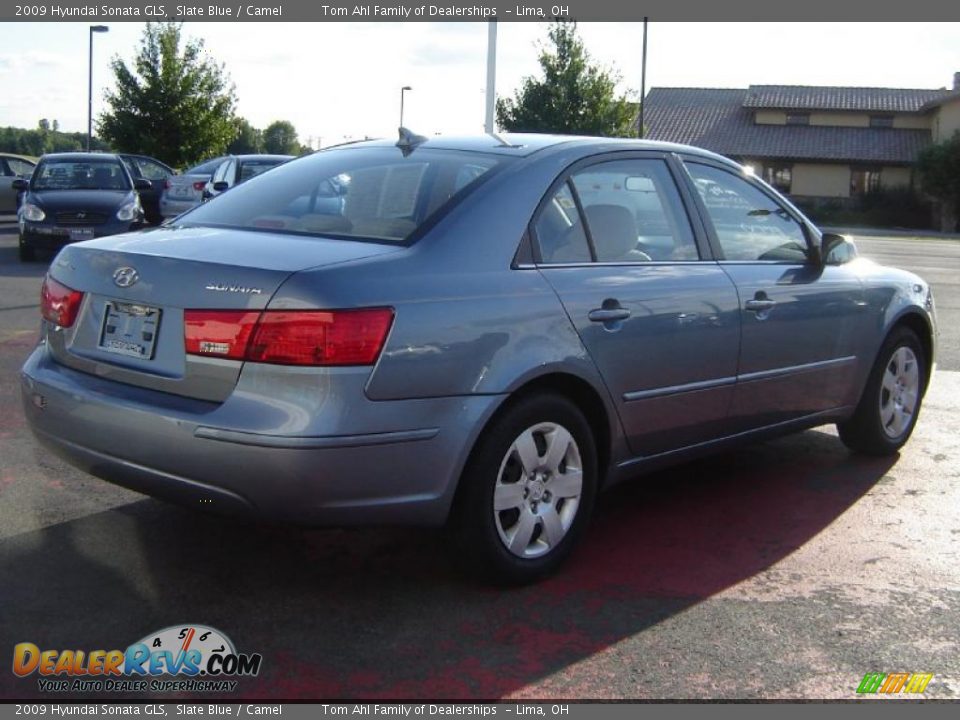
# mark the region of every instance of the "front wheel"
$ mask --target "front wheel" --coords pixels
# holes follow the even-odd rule
[[[864,393],[852,418],[837,425],[842,442],[853,450],[873,455],[886,455],[896,453],[909,439],[918,418],[925,386],[925,358],[919,339],[912,330],[901,326],[893,331],[882,346],[868,380]]]
[[[459,541],[459,552],[484,575],[499,581],[518,583],[534,581],[556,569],[574,547],[589,519],[597,489],[597,465],[595,443],[588,423],[580,410],[570,400],[554,395],[536,395],[521,400],[507,409],[479,442],[465,471],[452,522]]]

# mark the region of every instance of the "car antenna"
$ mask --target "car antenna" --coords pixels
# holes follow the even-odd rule
[[[405,158],[417,147],[429,139],[424,136],[416,134],[407,128],[403,127],[398,127],[399,137],[396,146],[400,148]]]

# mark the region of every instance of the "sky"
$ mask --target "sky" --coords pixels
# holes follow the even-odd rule
[[[302,142],[316,148],[358,138],[394,136],[399,120],[401,86],[411,86],[405,97],[405,125],[422,134],[483,132],[486,73],[487,23],[454,23],[185,23],[186,36],[203,39],[209,56],[224,64],[238,96],[237,113],[261,128],[278,119],[292,121]],[[649,23],[647,87],[745,87],[751,84],[791,84],[939,88],[952,85],[954,71],[960,71],[960,23]],[[41,118],[58,121],[63,131],[86,131],[88,22],[0,23],[0,126],[35,127]],[[612,23],[579,23],[578,28],[592,59],[620,74],[619,90],[640,96],[642,23]],[[546,39],[547,25],[529,22],[498,23],[497,97],[512,96],[525,76],[538,74],[537,45]],[[103,93],[112,83],[111,58],[133,59],[143,28],[141,23],[113,22],[108,33],[94,35],[94,116],[104,110]]]

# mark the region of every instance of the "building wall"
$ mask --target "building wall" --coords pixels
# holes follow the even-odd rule
[[[917,114],[894,114],[894,129],[931,129],[931,120],[929,116]]]
[[[888,113],[833,112],[810,112],[810,126],[848,127],[869,127],[869,119],[872,114],[891,114]],[[914,113],[894,113],[894,129],[931,129],[931,117]],[[755,124],[785,125],[787,113],[779,110],[757,110],[754,116]]]
[[[795,163],[793,167],[791,190],[790,194],[797,196],[830,197],[844,198],[849,197],[850,185],[850,169],[849,165],[829,164]]]
[[[882,168],[880,182],[882,188],[887,189],[907,187],[911,186],[911,168],[907,167],[888,167],[886,166]]]
[[[960,98],[956,98],[950,102],[944,104],[934,111],[933,130],[933,138],[934,142],[942,142],[947,140],[958,130],[960,130]]]

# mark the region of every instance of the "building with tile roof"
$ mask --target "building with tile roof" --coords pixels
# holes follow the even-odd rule
[[[876,189],[915,186],[913,169],[918,153],[930,143],[945,140],[960,128],[960,73],[955,73],[953,90],[756,85],[741,89],[685,88],[652,88],[645,98],[644,119],[648,139],[682,143],[703,147],[751,166],[775,187],[795,197],[848,199]]]

